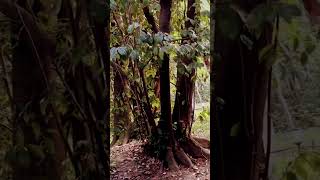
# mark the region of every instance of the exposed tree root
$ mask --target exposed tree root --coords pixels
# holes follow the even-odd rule
[[[165,160],[169,169],[174,171],[178,169],[179,168],[177,162],[187,167],[194,168],[192,169],[197,169],[191,160],[191,158],[187,155],[189,155],[194,158],[204,158],[209,159],[210,157],[210,150],[203,147],[197,141],[190,137],[190,138],[187,139],[187,141],[179,143],[173,150],[170,148],[167,149],[166,158]]]
[[[184,151],[182,148],[178,147],[176,148],[174,153],[177,159],[177,160],[179,163],[184,165],[188,167],[194,168],[194,165],[191,160],[188,156]]]
[[[112,147],[116,144],[119,139],[119,136],[117,135],[115,135],[110,145]]]
[[[128,131],[127,131],[123,133],[119,136],[120,135],[115,135],[110,145],[112,147],[115,145],[121,145],[126,144],[128,143],[130,138],[129,138],[130,136]]]
[[[175,171],[179,169],[178,165],[174,157],[174,155],[171,147],[169,147],[168,146],[166,155],[165,160],[169,169]]]
[[[181,145],[185,152],[192,156],[192,157],[197,158],[206,158],[206,159],[210,158],[210,150],[202,147],[199,143],[192,138],[190,136],[185,142],[181,143]]]
[[[170,169],[170,170],[175,171],[179,169],[178,163],[179,164],[183,165],[189,168],[197,169],[193,162],[193,158],[203,158],[208,159],[210,158],[209,141],[205,139],[201,138],[195,138],[199,141],[197,141],[191,137],[187,137],[185,141],[181,142],[175,141],[174,143],[174,147],[167,147],[164,159],[164,165]],[[153,150],[149,148],[153,146],[147,146],[146,145],[145,150],[149,150],[146,152],[152,152]],[[204,144],[204,147],[201,145]],[[149,154],[152,155],[156,155],[154,154]]]
[[[210,141],[207,139],[193,136],[192,138],[204,148],[209,149],[210,149]]]

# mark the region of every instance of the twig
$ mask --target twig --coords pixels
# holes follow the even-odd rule
[[[0,126],[1,126],[5,128],[11,132],[12,133],[13,133],[13,129],[10,127],[0,122]]]

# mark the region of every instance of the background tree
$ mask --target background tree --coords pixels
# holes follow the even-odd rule
[[[202,5],[203,1],[165,2],[156,2],[150,1],[151,5],[146,2],[138,3],[134,2],[127,4],[121,1],[116,4],[112,4],[113,24],[116,26],[110,30],[114,35],[112,40],[111,57],[113,59],[112,66],[115,78],[120,71],[121,78],[128,81],[128,91],[121,96],[130,98],[130,109],[133,113],[132,125],[129,139],[134,139],[138,133],[141,139],[149,139],[145,150],[161,159],[172,169],[178,169],[177,161],[189,167],[193,165],[183,148],[189,148],[189,154],[198,157],[208,157],[210,151],[198,146],[198,154],[190,150],[189,144],[181,145],[183,137],[178,137],[179,132],[186,130],[181,128],[177,129],[178,118],[173,121],[172,107],[173,101],[175,99],[176,108],[185,100],[182,98],[176,98],[174,94],[178,91],[184,91],[182,86],[177,83],[177,73],[180,79],[186,77],[189,70],[200,69],[199,74],[193,73],[192,82],[189,83],[194,85],[195,79],[205,78],[207,71],[204,66],[204,60],[208,55],[208,49],[207,47],[209,34],[205,34],[207,27],[203,24],[208,23],[208,14],[204,13]],[[114,112],[114,134],[120,128],[116,128],[117,122],[123,121],[125,118],[116,117],[117,112]],[[188,127],[190,130],[184,137],[191,136],[191,131],[192,123],[196,119],[190,116]],[[186,103],[184,108],[191,110],[189,114],[193,114],[194,99],[191,103]],[[187,95],[182,96],[186,98],[190,95],[194,96],[195,93],[194,88],[189,90]],[[118,92],[113,92],[113,101],[117,103],[119,90]],[[189,30],[185,27],[184,22],[189,23],[188,27],[198,26]],[[195,59],[187,63],[183,62],[183,59]],[[209,141],[202,139],[207,149]],[[192,144],[194,151],[198,143],[194,141]],[[203,118],[209,112],[203,111]],[[114,86],[120,82],[114,80]],[[201,153],[208,155],[206,156],[198,155]],[[123,132],[129,128],[122,128]],[[118,109],[115,103],[114,110]],[[191,76],[186,79],[190,80]],[[179,62],[179,66],[175,65]],[[158,90],[160,86],[160,93]],[[176,89],[180,86],[179,90]]]
[[[297,15],[299,11],[289,5],[282,3],[270,3],[261,1],[259,2],[239,2],[231,4],[217,4],[216,9],[216,22],[214,45],[214,64],[212,69],[214,81],[214,89],[213,93],[215,120],[214,125],[217,129],[217,135],[215,139],[221,147],[217,147],[217,153],[223,155],[217,158],[217,170],[216,179],[267,179],[268,166],[270,149],[270,139],[271,123],[270,119],[267,115],[270,110],[269,96],[271,85],[271,67],[274,60],[274,56],[278,41],[278,21],[279,17]],[[287,14],[285,9],[291,9],[292,14]],[[264,139],[264,132],[267,134]],[[236,153],[233,149],[237,149]]]
[[[12,24],[12,31],[4,32],[13,40],[5,42],[11,46],[3,47],[6,51],[2,51],[2,57],[6,57],[4,64],[9,64],[13,68],[7,73],[12,73],[12,82],[7,83],[8,88],[12,87],[12,94],[8,90],[8,96],[13,97],[12,106],[12,120],[9,121],[13,128],[13,145],[7,152],[7,159],[11,164],[14,170],[13,175],[14,179],[62,179],[68,176],[79,179],[106,179],[109,172],[108,156],[109,138],[108,120],[109,116],[108,110],[110,106],[109,93],[110,69],[108,45],[108,9],[106,4],[94,0],[90,1],[75,1],[71,0],[51,1],[23,1],[13,2],[4,0],[0,2],[0,11]]]

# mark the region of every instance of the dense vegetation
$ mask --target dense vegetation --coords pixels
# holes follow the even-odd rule
[[[311,150],[304,148],[301,138],[293,140],[297,148],[296,158],[290,157],[291,164],[281,159],[284,165],[275,177],[271,172],[273,147],[285,144],[275,138],[278,134],[290,132],[297,133],[297,129],[319,126],[319,93],[320,65],[317,59],[318,53],[320,5],[314,0],[294,1],[226,1],[218,0],[214,3],[204,0],[185,0],[181,1],[163,0],[113,0],[109,2],[97,0],[0,0],[0,158],[0,177],[6,179],[58,180],[62,179],[103,180],[109,176],[109,147],[125,144],[133,140],[144,140],[144,153],[162,161],[170,170],[175,171],[184,166],[196,169],[195,159],[213,157],[213,178],[221,180],[252,180],[276,178],[286,180],[319,178],[319,153],[313,140]],[[210,139],[216,146],[210,148]],[[209,133],[209,124],[213,125]]]

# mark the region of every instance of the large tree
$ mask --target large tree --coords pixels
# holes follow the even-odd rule
[[[109,167],[108,161],[109,133],[109,110],[110,106],[109,95],[110,69],[108,43],[109,42],[108,33],[109,25],[107,4],[95,0],[85,1],[61,0],[52,2],[42,1],[29,1],[19,0],[17,3],[5,0],[0,2],[0,12],[13,21],[11,34],[13,51],[12,66],[12,77],[14,117],[12,121],[14,129],[14,148],[8,152],[8,158],[13,166],[15,179],[61,179],[67,174],[63,171],[65,167],[64,162],[70,159],[74,170],[75,179],[108,179]]]
[[[214,37],[214,52],[213,57],[214,61],[212,68],[214,88],[213,97],[213,125],[217,131],[212,132],[217,146],[216,151],[219,155],[216,160],[216,174],[213,176],[218,179],[232,180],[245,179],[249,180],[266,179],[266,169],[267,149],[264,149],[262,136],[264,131],[263,124],[267,112],[265,107],[267,103],[270,73],[271,70],[266,62],[259,63],[259,52],[266,46],[271,44],[272,38],[272,27],[270,23],[263,24],[261,35],[257,37],[251,34],[245,26],[240,17],[230,6],[226,6],[220,5],[218,1],[216,7],[217,14],[216,25]],[[249,12],[259,5],[266,2],[261,1],[257,2],[250,2],[244,1],[236,4],[246,12]],[[232,37],[225,33],[222,25],[223,21],[232,21],[226,23],[234,23],[236,27],[230,26],[240,30]],[[250,39],[252,44],[247,44],[239,38],[242,36]],[[235,22],[232,22],[233,19],[224,19],[224,15],[235,18]]]
[[[12,32],[21,36],[16,37],[15,35],[12,41],[16,44],[13,52],[12,71],[12,80],[13,96],[14,112],[13,127],[15,127],[13,135],[14,147],[10,153],[15,153],[18,157],[23,156],[30,161],[24,161],[21,159],[16,159],[12,161],[14,169],[14,179],[42,179],[46,177],[53,180],[61,179],[63,171],[61,162],[65,159],[65,151],[63,142],[61,140],[61,136],[58,132],[58,121],[51,110],[49,114],[45,114],[47,110],[42,111],[43,101],[47,100],[48,96],[54,94],[55,83],[52,78],[52,73],[51,69],[55,54],[55,48],[56,44],[55,39],[51,37],[49,33],[40,28],[40,26],[34,19],[33,14],[43,13],[56,18],[54,7],[48,7],[36,0],[31,6],[25,1],[19,1],[16,3],[9,1],[0,1],[0,11],[9,18],[18,22],[18,24],[14,24]],[[48,144],[43,148],[45,158],[41,156],[41,148],[43,144]],[[52,109],[52,106],[47,106],[47,109]],[[52,142],[53,147],[49,147]]]
[[[161,117],[159,123],[160,132],[163,134],[165,145],[164,155],[163,157],[169,168],[174,170],[178,169],[177,162],[179,162],[189,167],[193,167],[193,164],[187,153],[192,156],[197,158],[202,157],[209,157],[210,151],[204,148],[195,140],[191,136],[191,129],[193,120],[194,102],[194,80],[195,70],[193,67],[190,73],[178,71],[177,76],[177,84],[176,82],[177,91],[173,113],[173,116],[171,113],[170,86],[169,63],[170,59],[168,54],[166,52],[163,57],[160,69],[160,90],[161,112]],[[171,3],[171,1],[162,0],[160,3],[161,7],[160,16],[160,30],[164,33],[170,33]],[[189,0],[187,7],[187,16],[185,26],[186,29],[194,27],[192,22],[195,18],[196,12],[196,5],[194,0]],[[190,65],[194,59],[185,57],[178,62],[178,66]],[[173,129],[174,122],[176,122],[177,128]],[[188,38],[187,36],[182,38]]]
[[[212,96],[213,105],[212,110],[214,112],[213,121],[213,140],[216,144],[215,151],[218,156],[215,157],[217,173],[213,176],[218,179],[232,180],[243,179],[249,180],[268,179],[268,174],[270,147],[271,123],[269,114],[270,110],[271,68],[275,59],[278,31],[279,17],[283,17],[287,20],[291,17],[299,14],[297,7],[282,3],[277,2],[257,1],[253,2],[245,1],[241,1],[230,4],[224,4],[218,1],[216,5],[215,28],[214,39],[212,39],[214,46],[211,51],[214,60],[212,66],[211,77],[213,81]],[[286,8],[288,8],[295,13],[289,14]]]

